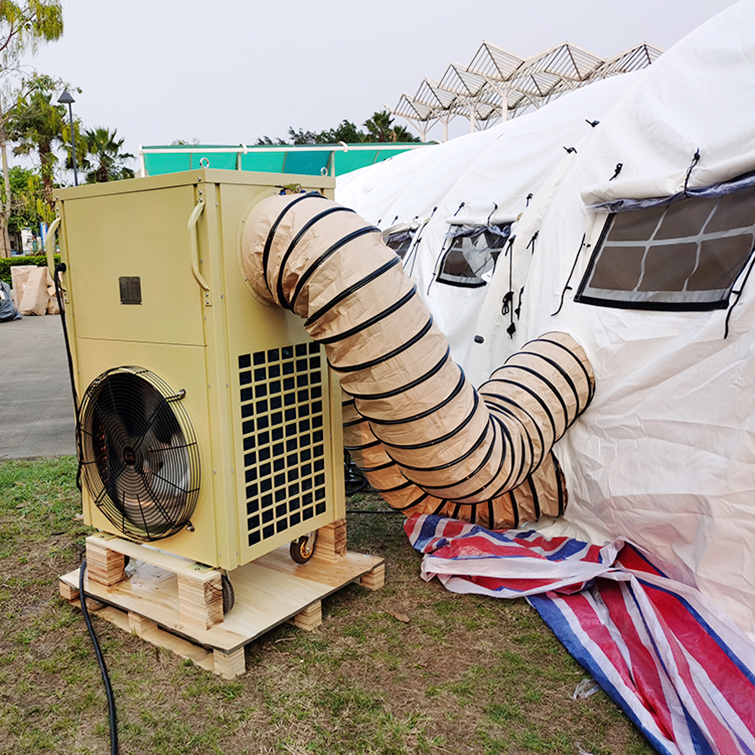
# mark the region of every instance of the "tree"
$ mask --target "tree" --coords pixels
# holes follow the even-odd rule
[[[9,220],[8,229],[10,234],[18,234],[25,229],[33,229],[36,233],[40,223],[50,223],[54,217],[54,213],[44,200],[41,181],[39,175],[33,170],[14,165],[9,171],[11,194],[11,215]]]
[[[417,142],[421,140],[414,136],[403,126],[394,126],[392,117],[388,111],[378,111],[363,124],[368,128],[367,134],[346,118],[335,128],[317,132],[289,127],[288,132],[288,141],[279,138],[272,139],[266,135],[257,140],[256,145],[315,144],[334,144],[341,142],[352,144],[371,142]]]
[[[372,141],[381,142],[394,141],[393,136],[392,123],[393,119],[388,111],[376,111],[364,124]]]
[[[39,43],[58,39],[63,34],[63,22],[62,9],[60,0],[27,0],[23,2],[13,2],[9,0],[0,0],[0,73],[6,76],[16,68],[20,57],[25,51],[35,52]],[[8,112],[7,103],[0,100],[0,153],[2,157],[2,193],[0,197],[0,256],[10,256],[10,242],[8,232],[8,226],[11,210],[10,178],[7,151],[7,138],[6,123]]]
[[[131,153],[120,152],[125,139],[117,139],[117,128],[110,132],[107,128],[100,127],[84,132],[84,137],[87,155],[91,168],[86,174],[86,179],[88,183],[111,181],[134,177],[134,171],[125,165],[126,160],[135,159]]]
[[[29,79],[27,92],[19,96],[13,109],[10,113],[7,126],[10,140],[17,143],[13,150],[14,155],[27,155],[34,154],[38,157],[45,200],[50,208],[54,208],[53,188],[54,170],[58,160],[54,150],[58,146],[66,146],[63,137],[66,115],[65,106],[52,103],[53,94],[60,88],[61,83],[46,75],[35,74]]]
[[[380,142],[418,142],[420,140],[409,132],[404,126],[393,126],[393,119],[388,110],[375,112],[364,124],[368,131],[368,140]]]

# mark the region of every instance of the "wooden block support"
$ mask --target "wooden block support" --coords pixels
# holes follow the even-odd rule
[[[221,573],[215,572],[210,575],[211,579],[199,579],[187,574],[177,574],[179,611],[182,620],[190,626],[205,630],[223,622],[223,606]]]
[[[293,622],[297,628],[307,631],[310,631],[322,624],[322,610],[321,603],[319,600],[306,608],[294,617]]]
[[[79,590],[72,586],[67,584],[61,580],[59,582],[59,590],[61,598],[69,602],[79,599]]]
[[[213,650],[214,667],[213,672],[227,679],[232,679],[245,673],[245,651],[243,647],[229,653],[225,653],[219,650]]]
[[[132,612],[128,612],[128,624],[131,632],[141,637],[146,633],[158,628],[156,623],[139,615]]]
[[[344,518],[320,528],[317,532],[317,539],[315,550],[314,558],[332,563],[336,563],[342,559],[347,554],[347,540],[346,519]]]
[[[360,578],[360,584],[369,589],[374,591],[383,588],[385,583],[385,563],[381,563],[372,570]]]
[[[107,547],[107,540],[91,536],[86,541],[87,575],[88,579],[106,587],[110,587],[125,579],[125,555]]]

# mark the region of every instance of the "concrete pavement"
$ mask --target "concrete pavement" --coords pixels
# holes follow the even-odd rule
[[[75,454],[75,420],[62,327],[60,316],[27,316],[20,320],[0,323],[0,459],[23,459]]]

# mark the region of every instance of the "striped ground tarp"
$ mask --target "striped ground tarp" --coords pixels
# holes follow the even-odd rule
[[[503,598],[526,597],[565,646],[641,730],[659,753],[674,755],[755,754],[755,644],[695,589],[668,578],[633,546],[617,541],[600,547],[568,538],[545,538],[533,531],[512,530],[500,532],[438,516],[418,515],[407,520],[405,528],[413,547],[425,554],[421,574],[428,580],[436,576],[453,592],[483,594]]]

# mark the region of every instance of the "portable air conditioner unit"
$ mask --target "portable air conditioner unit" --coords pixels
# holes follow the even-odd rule
[[[70,344],[78,396],[84,521],[99,530],[140,542],[152,542],[162,550],[229,571],[345,516],[340,391],[320,347],[309,338],[297,316],[257,301],[245,280],[239,254],[245,218],[258,201],[281,190],[282,175],[205,169],[58,191],[59,235]],[[334,178],[286,175],[285,179],[332,197]]]

